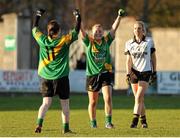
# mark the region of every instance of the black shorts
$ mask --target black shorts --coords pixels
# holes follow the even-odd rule
[[[49,80],[42,78],[41,80],[40,93],[41,93],[43,97],[52,97],[57,94],[58,95],[60,99],[69,99],[70,91],[69,80],[68,76],[64,76],[66,77],[63,77],[59,79],[53,80]]]
[[[152,72],[150,71],[140,72],[133,69],[132,70],[132,71],[130,75],[130,79],[132,84],[138,83],[138,81],[142,81],[149,82],[150,77]]]
[[[111,85],[112,87],[112,73],[108,72],[105,72],[101,73],[97,75],[91,76],[87,76],[86,85],[87,92],[88,91],[97,92],[104,86]]]

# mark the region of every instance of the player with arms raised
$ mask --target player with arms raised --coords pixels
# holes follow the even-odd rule
[[[88,92],[89,102],[88,109],[91,127],[93,128],[97,128],[96,115],[96,107],[97,105],[99,92],[102,87],[102,92],[104,101],[105,117],[105,127],[109,129],[113,128],[114,127],[112,123],[112,68],[110,52],[110,46],[115,37],[115,33],[119,25],[121,18],[124,14],[124,10],[120,9],[118,13],[118,15],[115,21],[112,26],[111,30],[104,37],[104,33],[103,28],[100,24],[95,24],[92,28],[92,37],[91,37],[87,34],[81,24],[81,28],[82,38],[84,43],[86,47],[86,55],[87,59],[86,76],[87,74],[86,88]]]
[[[75,14],[76,20],[76,25],[74,29],[70,31],[70,33],[61,37],[59,37],[60,29],[60,27],[56,20],[52,20],[48,23],[47,27],[48,35],[43,34],[39,29],[38,25],[40,17],[42,16],[45,11],[43,10],[38,10],[36,14],[32,32],[35,39],[39,45],[40,50],[39,55],[39,59],[38,74],[41,78],[41,82],[40,91],[42,93],[43,99],[42,105],[40,106],[38,114],[37,122],[37,126],[35,130],[36,133],[40,133],[41,131],[45,115],[52,102],[52,97],[57,94],[59,97],[62,110],[63,133],[71,132],[69,128],[69,97],[70,93],[69,80],[68,76],[69,74],[69,48],[72,43],[76,40],[78,39],[78,34],[80,29],[80,25],[81,21],[80,14],[76,15]]]

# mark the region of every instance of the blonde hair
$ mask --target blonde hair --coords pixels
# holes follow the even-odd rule
[[[141,25],[144,33],[144,36],[146,36],[146,27],[144,22],[142,21],[137,21],[133,24],[137,24]]]

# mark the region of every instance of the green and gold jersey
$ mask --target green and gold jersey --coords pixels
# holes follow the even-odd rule
[[[87,61],[86,74],[88,76],[92,76],[100,73],[106,71],[112,72],[112,68],[110,52],[110,46],[113,40],[113,39],[110,33],[108,33],[104,38],[103,36],[100,43],[99,41],[99,43],[91,38],[86,34],[86,35],[83,39],[84,44],[85,42],[86,48]]]
[[[74,28],[69,34],[65,35],[60,38],[56,39],[52,39],[49,37],[45,35],[36,27],[35,26],[32,30],[33,36],[37,42],[40,48],[39,55],[39,59],[38,74],[42,77],[46,79],[52,80],[64,77],[64,76],[68,76],[69,72],[69,48],[72,42],[73,42],[78,39],[78,32],[76,32]]]

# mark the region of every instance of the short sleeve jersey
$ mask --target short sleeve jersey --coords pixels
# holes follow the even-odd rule
[[[113,40],[113,39],[110,33],[109,32],[106,36],[102,37],[101,42],[98,42],[93,39],[86,34],[86,35],[83,39],[83,41],[86,47],[86,55],[87,59],[86,70],[86,74],[87,76],[91,76],[96,75],[102,72],[107,71],[112,72],[112,68],[110,52],[110,46]]]
[[[36,27],[35,26],[32,30],[33,37],[34,37],[38,44],[40,48],[39,55],[39,59],[38,74],[42,77],[46,79],[52,80],[64,77],[64,76],[68,76],[69,72],[69,48],[72,42],[73,42],[78,39],[78,32],[76,32],[74,28],[69,34],[65,35],[64,35],[60,38],[56,39],[52,39],[49,37],[45,35]]]
[[[148,37],[145,37],[141,43],[137,43],[134,39],[132,39],[126,42],[125,49],[125,54],[129,54],[131,56],[133,65],[132,68],[140,72],[150,71],[152,70],[151,61],[151,56],[152,52],[156,51],[155,50],[154,46],[154,42],[153,42],[152,38]]]

